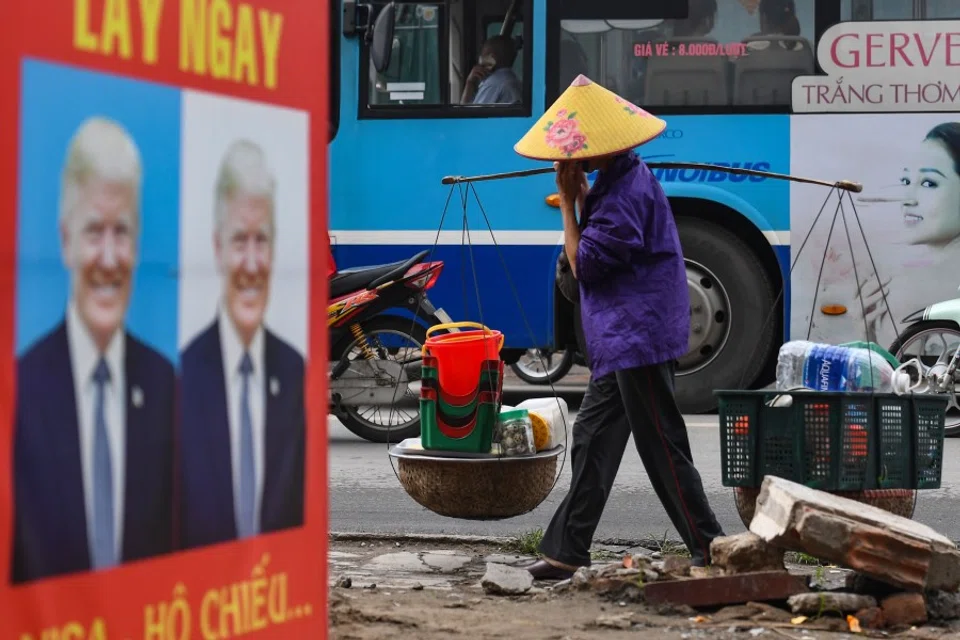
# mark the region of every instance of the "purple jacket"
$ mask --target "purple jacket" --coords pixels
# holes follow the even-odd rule
[[[576,267],[580,290],[582,322],[592,376],[599,377],[619,370],[662,363],[677,359],[687,352],[690,321],[689,297],[682,251],[672,211],[662,188],[649,169],[633,151],[617,157],[607,170],[601,172],[588,193],[581,222],[582,233],[577,255]]]

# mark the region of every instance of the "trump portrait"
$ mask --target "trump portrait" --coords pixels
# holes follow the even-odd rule
[[[136,144],[122,125],[103,117],[86,119],[70,139],[61,176],[59,200],[59,232],[61,256],[69,276],[69,298],[59,324],[28,347],[18,360],[13,452],[14,523],[10,580],[16,583],[112,566],[169,552],[173,547],[173,433],[176,385],[173,365],[160,353],[132,335],[125,327],[138,255],[141,218],[142,161]]]
[[[220,281],[220,293],[214,317],[185,347],[181,355],[181,431],[178,440],[180,471],[180,543],[183,548],[193,548],[299,526],[303,523],[305,445],[304,358],[292,346],[264,326],[275,254],[276,220],[276,180],[261,148],[248,140],[236,140],[225,150],[214,187],[212,248]]]

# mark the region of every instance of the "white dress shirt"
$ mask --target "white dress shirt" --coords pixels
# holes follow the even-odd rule
[[[92,557],[94,546],[93,462],[94,452],[95,407],[97,388],[93,376],[101,355],[78,313],[75,302],[71,301],[68,307],[66,325],[71,366],[75,388],[76,408],[80,439],[82,474],[89,545]],[[112,471],[114,511],[114,536],[117,558],[121,559],[123,535],[125,484],[126,408],[124,356],[125,332],[121,329],[114,334],[103,356],[109,369],[110,377],[104,388],[104,407]]]
[[[220,344],[223,363],[230,434],[230,448],[235,517],[239,517],[240,465],[240,405],[242,397],[243,376],[240,371],[244,348],[230,318],[221,305],[218,311]],[[257,330],[249,348],[253,370],[249,377],[248,397],[253,429],[253,446],[255,477],[255,506],[254,513],[256,532],[260,531],[260,518],[264,472],[264,457],[266,393],[264,363],[264,331],[261,325]]]

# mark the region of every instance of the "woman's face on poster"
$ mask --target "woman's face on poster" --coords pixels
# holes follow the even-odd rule
[[[919,151],[911,165],[905,168],[900,181],[905,189],[902,211],[907,243],[914,245],[945,245],[960,235],[960,177],[955,168],[954,160],[941,143],[935,140],[924,140]]]

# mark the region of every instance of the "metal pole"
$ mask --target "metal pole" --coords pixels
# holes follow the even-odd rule
[[[646,165],[652,169],[687,169],[717,171],[739,175],[754,176],[837,188],[847,192],[860,193],[863,189],[862,184],[848,180],[841,180],[835,182],[745,168],[723,166],[705,163],[663,162],[651,162]],[[447,176],[442,178],[441,184],[447,185],[523,177],[552,173],[555,171],[552,167],[473,176]]]

